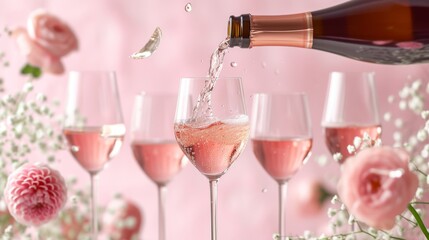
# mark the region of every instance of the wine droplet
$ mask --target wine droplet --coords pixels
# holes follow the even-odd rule
[[[269,192],[268,191],[268,189],[266,188],[264,188],[260,191],[263,193]]]
[[[134,59],[139,59],[146,58],[152,55],[158,47],[160,43],[162,35],[162,32],[160,28],[158,27],[157,27],[148,41],[144,46],[145,47],[141,48],[138,52],[132,54],[130,57]]]
[[[235,62],[231,62],[230,65],[230,66],[234,68],[238,66],[239,65]]]
[[[187,3],[185,6],[185,11],[187,12],[191,12],[192,11],[192,7],[191,3]]]

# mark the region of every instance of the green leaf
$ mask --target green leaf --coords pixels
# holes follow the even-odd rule
[[[36,67],[34,67],[33,70],[32,74],[34,78],[39,78],[41,76],[42,72],[40,68]]]
[[[24,75],[31,73],[32,69],[32,66],[28,64],[27,64],[25,65],[21,68],[21,69],[20,73]]]
[[[22,67],[20,72],[24,75],[30,75],[34,78],[38,78],[42,75],[42,71],[39,67],[35,66],[33,66],[27,63],[27,64]]]

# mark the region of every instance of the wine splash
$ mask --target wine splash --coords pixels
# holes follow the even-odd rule
[[[148,41],[138,52],[133,53],[130,57],[134,59],[141,59],[150,57],[155,51],[158,47],[160,43],[162,35],[162,32],[160,28],[158,27],[157,27]]]
[[[223,67],[224,58],[228,48],[229,48],[229,43],[230,41],[228,37],[220,43],[218,47],[211,56],[210,61],[210,65],[208,75],[208,77],[205,82],[205,85],[201,92],[199,96],[196,104],[193,111],[192,120],[193,122],[197,122],[200,120],[209,118],[213,117],[211,105],[211,93],[215,86],[216,82],[219,77]]]

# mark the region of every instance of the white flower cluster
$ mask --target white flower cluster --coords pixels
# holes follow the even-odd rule
[[[424,207],[429,203],[424,201],[425,191],[429,184],[429,145],[427,141],[429,137],[429,107],[425,104],[426,97],[429,93],[429,83],[425,83],[420,79],[413,79],[409,77],[410,83],[405,85],[399,92],[397,96],[390,95],[387,100],[389,104],[398,104],[400,110],[404,112],[409,111],[413,116],[418,115],[417,121],[422,118],[422,123],[416,122],[416,117],[412,118],[413,123],[409,123],[401,117],[396,117],[391,113],[387,111],[384,115],[384,121],[387,123],[391,122],[396,129],[393,134],[394,146],[404,147],[411,157],[410,162],[410,168],[417,173],[420,183],[419,187],[416,192],[415,198],[412,203],[417,213],[421,218],[425,218],[425,211]],[[289,240],[345,240],[368,239],[387,240],[394,239],[398,240],[413,239],[422,239],[422,233],[415,218],[409,210],[397,217],[395,227],[388,231],[374,229],[355,219],[348,211],[336,194],[331,201],[332,206],[329,208],[327,213],[330,218],[330,228],[331,234],[316,236],[307,231],[302,236],[288,237]],[[354,140],[353,145],[349,145],[347,149],[351,155],[362,149],[369,147],[381,145],[381,140],[372,141],[367,133],[361,138],[357,136]],[[402,173],[398,171],[391,171],[391,177],[399,177]],[[338,162],[343,157],[338,153],[333,156]],[[274,235],[272,239],[280,240],[279,235]]]
[[[408,110],[419,117],[423,121],[419,125],[414,118],[412,122],[406,124],[407,128],[404,130],[404,120],[400,118],[395,119],[394,125],[397,129],[393,135],[394,145],[404,147],[411,156],[410,166],[418,175],[421,185],[425,184],[429,184],[428,172],[429,170],[429,144],[427,143],[429,132],[429,108],[425,102],[425,97],[429,92],[429,83],[425,83],[420,79],[416,79],[407,84],[399,91],[399,106],[401,110]],[[394,103],[394,98],[392,95],[389,99],[389,103]],[[385,113],[385,120],[388,121],[387,115],[392,115],[389,113]],[[421,196],[423,193],[419,193]]]
[[[47,160],[52,163],[55,160],[54,153],[64,147],[62,134],[55,127],[56,124],[59,128],[59,119],[54,119],[55,114],[48,102],[46,96],[40,93],[30,98],[29,95],[33,89],[33,84],[29,82],[24,85],[23,90],[15,94],[6,94],[0,100],[0,160],[4,165],[8,160],[16,167],[20,165],[27,160],[26,157],[37,147],[42,153],[47,155]]]
[[[5,91],[4,80],[0,73],[0,196],[3,192],[10,172],[27,162],[46,162],[50,164],[59,160],[56,157],[56,153],[66,147],[61,130],[63,119],[62,115],[58,113],[59,102],[50,101],[44,93],[36,93],[34,89],[34,79],[30,77],[20,90],[13,93]],[[3,201],[0,199],[0,240],[19,239],[65,239],[62,231],[62,227],[68,215],[64,214],[56,220],[49,223],[35,231],[14,221],[13,217],[9,214]],[[69,193],[78,197],[81,203],[88,200],[87,193],[73,188],[76,182],[74,180],[67,183]],[[0,51],[0,68],[7,68],[13,65],[7,61],[5,52]],[[83,216],[89,211],[86,209],[74,210],[74,216]],[[89,204],[82,204],[78,208],[83,208]],[[5,29],[6,35],[10,35],[9,30]],[[79,218],[75,220],[83,223],[83,220]],[[84,239],[82,238],[66,238],[69,239]]]

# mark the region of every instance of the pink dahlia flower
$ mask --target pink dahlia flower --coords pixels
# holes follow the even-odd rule
[[[18,222],[25,225],[39,226],[49,221],[55,217],[65,204],[67,197],[67,192],[65,183],[63,178],[58,171],[51,169],[48,165],[40,163],[28,163],[15,170],[9,177],[4,192],[4,199],[8,207],[10,213],[15,219]]]

